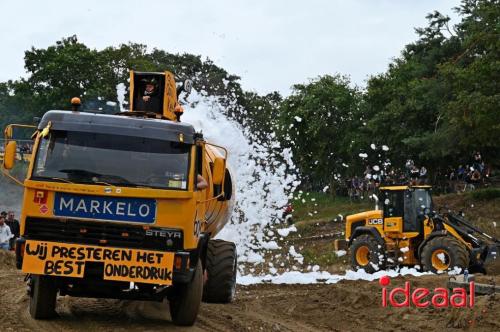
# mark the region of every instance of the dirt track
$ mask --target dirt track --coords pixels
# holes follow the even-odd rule
[[[474,309],[450,309],[382,308],[380,304],[381,298],[381,288],[377,282],[355,281],[347,281],[332,285],[262,285],[239,287],[236,302],[226,305],[202,304],[200,315],[194,327],[181,329],[170,322],[166,304],[110,300],[80,299],[64,297],[58,298],[58,308],[59,318],[48,321],[33,321],[27,311],[28,301],[22,275],[13,267],[13,257],[0,251],[0,306],[2,310],[0,317],[0,327],[3,331],[161,331],[247,331],[251,330],[264,331],[356,331],[373,330],[396,331],[449,330],[454,332],[458,328],[485,331],[500,330],[500,304],[499,297],[478,296]],[[443,287],[447,279],[446,275],[412,278],[412,286]],[[404,280],[398,277],[390,286],[400,286]],[[500,278],[496,277],[495,281],[500,283]]]

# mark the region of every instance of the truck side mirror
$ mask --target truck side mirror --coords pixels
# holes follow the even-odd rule
[[[213,169],[212,174],[213,184],[216,185],[222,185],[224,179],[225,169],[225,161],[223,158],[217,157],[214,161]]]
[[[5,149],[3,164],[3,167],[8,170],[12,169],[14,166],[17,150],[17,145],[16,141],[10,141],[6,144]]]
[[[10,125],[5,128],[4,135],[6,139],[11,139],[13,136],[13,127]]]

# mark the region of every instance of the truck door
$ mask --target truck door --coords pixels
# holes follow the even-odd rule
[[[414,232],[418,231],[418,223],[415,204],[415,199],[414,192],[409,190],[404,190],[404,215],[403,232]]]

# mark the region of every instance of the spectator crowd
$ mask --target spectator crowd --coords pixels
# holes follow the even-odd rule
[[[368,197],[377,192],[380,186],[395,185],[424,185],[432,183],[441,191],[446,192],[454,192],[472,190],[485,183],[486,179],[490,177],[490,170],[485,164],[480,152],[476,150],[467,164],[461,164],[457,167],[450,166],[444,175],[437,170],[434,178],[430,179],[428,171],[426,167],[416,165],[412,159],[408,159],[403,168],[396,168],[382,169],[378,166],[367,166],[362,176],[356,176],[346,179],[337,193],[341,195],[346,195],[354,200]],[[446,181],[440,181],[443,177]]]

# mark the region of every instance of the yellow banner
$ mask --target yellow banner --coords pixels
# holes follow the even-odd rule
[[[25,248],[22,270],[25,273],[56,276],[83,278],[86,262],[104,262],[104,280],[124,281],[168,285],[172,284],[174,253],[135,249],[102,247],[41,241],[27,240]]]

